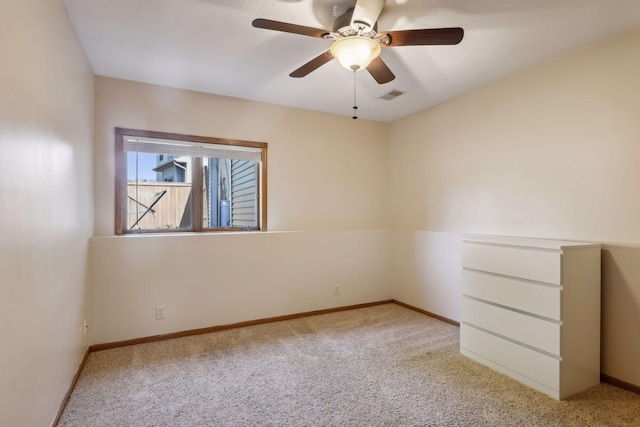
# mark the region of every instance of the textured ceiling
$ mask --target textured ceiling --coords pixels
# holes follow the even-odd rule
[[[352,0],[63,0],[95,74],[105,76],[351,116],[353,101],[353,74],[333,60],[300,80],[289,77],[289,73],[329,48],[330,41],[298,35],[253,28],[251,22],[257,17],[331,30],[333,19],[354,4]],[[466,33],[461,43],[454,46],[409,46],[383,49],[382,57],[397,77],[392,82],[379,86],[366,71],[357,73],[358,114],[361,118],[389,122],[419,111],[506,76],[640,26],[640,0],[388,0],[378,21],[378,31],[462,26]],[[391,101],[379,99],[393,89],[406,93]]]

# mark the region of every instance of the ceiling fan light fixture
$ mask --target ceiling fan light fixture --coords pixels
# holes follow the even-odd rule
[[[331,47],[331,53],[340,63],[344,68],[355,71],[366,68],[371,62],[374,59],[380,55],[381,48],[378,42],[370,38],[361,36],[350,36],[338,40],[333,43]]]

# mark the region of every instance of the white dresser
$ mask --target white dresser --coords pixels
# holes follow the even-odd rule
[[[495,237],[473,238],[462,240],[462,315],[460,343],[461,353],[556,399],[562,399],[600,383],[600,244],[545,240]]]

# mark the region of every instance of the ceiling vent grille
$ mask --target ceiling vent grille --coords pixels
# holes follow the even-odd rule
[[[405,93],[406,92],[404,92],[397,90],[393,90],[388,93],[380,97],[380,99],[389,100],[395,99],[397,97]]]

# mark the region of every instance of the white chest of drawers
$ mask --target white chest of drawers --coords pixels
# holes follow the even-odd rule
[[[462,315],[460,343],[461,353],[556,399],[562,399],[598,384],[600,379],[600,244],[531,239],[489,237],[485,238],[464,238],[462,244]]]

